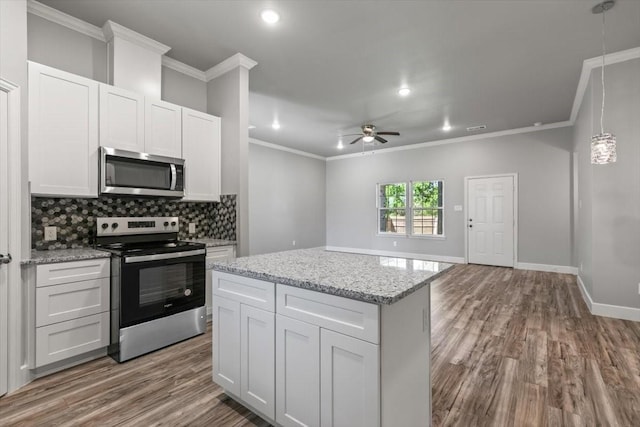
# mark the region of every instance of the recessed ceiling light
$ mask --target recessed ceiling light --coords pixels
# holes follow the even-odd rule
[[[264,22],[268,24],[272,25],[278,22],[280,18],[279,14],[273,10],[269,9],[265,10],[261,12],[261,17]]]
[[[450,124],[449,123],[445,123],[442,128],[443,131],[447,132],[451,130],[452,128]]]
[[[536,122],[535,121],[534,126],[538,127],[542,125],[542,122]]]
[[[342,150],[344,148],[342,139],[339,139],[337,147],[337,149]]]
[[[401,87],[398,91],[398,93],[399,95],[405,97],[403,96],[408,96],[411,92],[411,90],[407,87]]]
[[[281,127],[281,126],[278,121],[274,121],[272,124],[272,128],[275,130],[279,130]]]

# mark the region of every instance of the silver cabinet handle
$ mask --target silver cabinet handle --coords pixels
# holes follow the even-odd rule
[[[5,256],[4,254],[0,254],[0,264],[7,264],[11,262],[12,260],[12,258],[10,254],[8,254]]]

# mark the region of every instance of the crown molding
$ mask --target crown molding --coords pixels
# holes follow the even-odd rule
[[[588,85],[590,76],[593,69],[598,68],[602,66],[602,56],[588,59],[583,62],[583,65],[569,121],[573,124],[577,117],[586,89]],[[640,58],[640,47],[630,49],[605,55],[605,66],[630,60]]]
[[[236,53],[236,54],[230,57],[205,71],[206,79],[207,82],[224,74],[238,67],[243,67],[249,70],[255,66],[257,62],[240,53]]]
[[[103,26],[102,30],[107,41],[111,41],[114,37],[118,37],[159,54],[163,55],[171,49],[170,47],[150,38],[114,22],[108,19]]]
[[[194,78],[203,82],[207,82],[205,72],[169,57],[163,55],[162,60],[162,64],[163,66]]]
[[[19,88],[19,86],[8,80],[6,80],[2,78],[0,78],[0,90],[6,92],[10,92],[14,90]]]
[[[102,29],[89,23],[62,12],[58,10],[43,4],[34,0],[27,0],[27,12],[53,22],[91,37],[103,42],[106,42]]]
[[[322,156],[300,150],[294,149],[279,145],[256,139],[250,137],[249,143],[266,147],[268,148],[286,152],[302,156],[325,161],[328,159]]]
[[[339,160],[349,158],[362,157],[363,155],[382,154],[388,154],[393,152],[425,148],[456,143],[466,142],[485,139],[520,134],[572,126],[573,123],[566,121],[537,126],[532,126],[501,131],[491,132],[480,134],[421,143],[381,149],[355,153],[327,157],[327,161]]]

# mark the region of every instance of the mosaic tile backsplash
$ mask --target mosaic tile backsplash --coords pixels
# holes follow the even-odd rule
[[[176,216],[180,217],[179,239],[211,237],[212,238],[232,240],[236,240],[236,195],[221,195],[221,202],[184,202],[167,199],[142,199],[101,196],[97,199],[55,198],[31,197],[32,248],[38,250],[92,247],[95,233],[95,217],[113,217]],[[57,241],[44,241],[44,226],[57,226]],[[191,221],[196,224],[196,234],[188,234],[188,225]]]

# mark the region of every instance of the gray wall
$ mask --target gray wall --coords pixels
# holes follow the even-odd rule
[[[169,68],[162,66],[162,99],[169,102],[203,112],[207,112],[207,88],[206,82],[199,80]]]
[[[600,69],[594,70],[575,128],[574,147],[580,158],[579,171],[579,193],[583,208],[578,208],[578,230],[575,243],[578,255],[578,262],[584,264],[580,276],[594,302],[636,308],[640,308],[640,296],[637,291],[640,280],[640,59],[629,61],[606,67],[606,103],[605,130],[614,133],[617,138],[618,162],[608,165],[589,165],[589,146],[591,134],[599,133],[601,95]]]
[[[464,240],[465,226],[463,212],[454,212],[454,205],[464,205],[464,177],[505,173],[518,173],[519,189],[519,217],[518,262],[571,266],[570,168],[572,132],[571,128],[561,128],[480,140],[334,160],[327,162],[327,245],[425,254],[443,256],[464,257]],[[445,211],[444,225],[446,239],[437,239],[376,236],[376,183],[387,182],[443,179]]]
[[[105,83],[107,82],[107,47],[106,43],[47,20],[38,16],[28,14],[27,22],[28,36],[28,59],[49,66]],[[206,83],[166,67],[162,67],[162,99],[175,104],[206,112],[207,99],[206,94]]]
[[[252,143],[249,147],[249,203],[250,255],[293,249],[325,246],[325,161],[270,148]],[[291,244],[295,239],[296,245]]]

